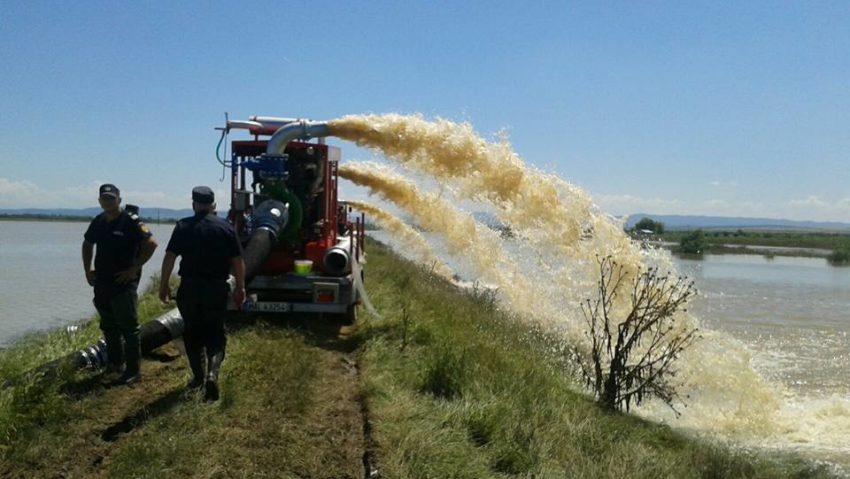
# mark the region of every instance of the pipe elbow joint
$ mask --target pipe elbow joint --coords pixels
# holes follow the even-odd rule
[[[276,238],[281,230],[287,225],[289,217],[288,205],[276,200],[266,200],[257,207],[254,211],[254,215],[252,225],[255,230],[262,229],[266,229]]]
[[[308,139],[316,137],[325,137],[330,135],[330,128],[328,122],[317,122],[306,120],[299,120],[281,126],[272,136],[268,141],[266,153],[274,155],[283,154],[284,150],[289,142],[296,139]]]

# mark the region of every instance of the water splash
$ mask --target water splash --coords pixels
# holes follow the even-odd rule
[[[594,267],[596,255],[611,255],[632,274],[651,265],[676,273],[669,254],[656,250],[641,250],[622,231],[622,224],[600,211],[585,192],[563,180],[525,165],[504,136],[491,143],[478,136],[470,124],[438,119],[431,122],[419,116],[385,115],[350,116],[329,122],[332,135],[381,151],[391,160],[435,179],[442,188],[461,198],[477,201],[492,207],[502,221],[511,226],[521,240],[513,242],[482,234],[480,226],[435,195],[418,191],[415,184],[373,165],[342,167],[340,175],[368,188],[405,209],[427,229],[448,235],[450,253],[466,253],[465,248],[477,245],[474,255],[496,254],[496,267],[481,261],[478,270],[512,292],[511,281],[525,274],[535,293],[534,302],[515,294],[510,299],[511,306],[523,313],[538,312],[544,298],[547,310],[559,311],[553,318],[574,338],[580,337],[577,304],[592,295],[596,279]],[[680,360],[680,391],[689,405],[678,419],[665,406],[654,402],[638,409],[638,413],[691,431],[708,433],[760,445],[837,452],[843,462],[850,463],[850,456],[844,448],[850,439],[850,428],[834,426],[850,424],[850,400],[844,398],[808,401],[793,397],[781,385],[768,382],[753,368],[750,350],[733,338],[701,327],[703,337]],[[697,318],[684,313],[679,319],[699,327]]]
[[[387,157],[425,173],[446,184],[453,179],[458,186],[459,196],[488,203],[495,207],[501,220],[515,228],[529,240],[557,254],[577,259],[592,258],[596,255],[613,255],[633,274],[642,263],[636,247],[622,231],[622,225],[598,210],[585,192],[553,175],[546,174],[524,164],[503,134],[496,143],[488,142],[476,134],[470,124],[438,119],[432,122],[415,115],[384,114],[376,115],[350,116],[328,122],[331,134],[383,152]]]
[[[362,201],[350,200],[345,202],[352,207],[366,214],[380,225],[397,237],[400,241],[413,251],[414,256],[423,264],[432,268],[434,273],[450,281],[454,275],[454,271],[439,258],[426,240],[413,228],[391,213],[377,206]]]
[[[414,184],[399,176],[381,165],[370,163],[347,163],[339,168],[339,176],[356,184],[367,187],[373,192],[401,207],[426,229],[442,233],[446,237],[450,254],[463,254],[468,258],[485,281],[495,283],[506,297],[512,307],[522,311],[529,307],[528,299],[524,292],[530,290],[531,283],[523,276],[509,256],[505,254],[497,234],[478,224],[471,215],[460,211],[451,204],[434,194],[420,191]]]

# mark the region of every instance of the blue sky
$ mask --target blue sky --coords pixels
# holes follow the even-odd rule
[[[487,139],[504,129],[523,160],[587,189],[602,208],[614,214],[649,212],[850,221],[850,2],[411,2],[403,1],[339,2],[49,2],[0,0],[0,207],[96,207],[96,185],[106,180],[120,185],[126,200],[148,207],[187,207],[190,187],[206,183],[224,192],[214,151],[225,110],[236,120],[259,114],[324,120],[357,113],[414,113],[469,122]],[[369,159],[372,154],[341,142],[344,159]]]

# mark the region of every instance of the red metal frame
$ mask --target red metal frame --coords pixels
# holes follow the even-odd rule
[[[321,204],[323,210],[321,214],[322,225],[319,237],[312,236],[309,231],[302,231],[298,243],[286,245],[279,244],[272,251],[259,273],[269,275],[274,275],[294,271],[294,259],[309,259],[313,261],[313,269],[318,272],[322,271],[325,252],[336,244],[340,219],[338,206],[338,164],[340,157],[339,148],[321,143],[313,143],[293,141],[286,146],[285,153],[290,154],[299,149],[316,148],[325,163]],[[228,217],[240,234],[246,233],[243,214],[250,214],[250,210],[240,212],[236,208],[237,189],[246,190],[246,170],[241,163],[247,159],[259,157],[266,152],[267,140],[234,140],[231,145],[233,165],[231,183],[231,203]],[[360,258],[362,250],[362,225],[359,217],[356,226],[349,221],[346,216],[345,220],[349,229],[354,226],[353,233],[358,240],[356,255],[351,257]]]

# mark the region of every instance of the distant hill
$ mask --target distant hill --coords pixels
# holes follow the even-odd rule
[[[61,217],[93,217],[103,211],[98,207],[90,207],[77,209],[59,208],[52,209],[38,208],[0,209],[0,215],[31,215]],[[177,219],[192,215],[192,209],[145,208],[140,206],[140,216],[146,218]]]
[[[642,218],[647,217],[653,220],[662,222],[667,230],[712,229],[749,229],[820,230],[850,232],[850,223],[832,222],[800,221],[780,219],[735,217],[668,215],[662,215],[646,213],[631,214],[624,227],[631,228]],[[58,208],[54,209],[38,208],[0,209],[0,215],[34,215],[54,217],[94,217],[102,211],[98,206],[78,209]],[[179,219],[193,214],[191,209],[150,208],[140,207],[140,213],[143,218],[170,220]],[[477,221],[499,231],[507,227],[494,214],[486,212],[474,212],[473,215]]]
[[[735,217],[701,216],[669,215],[663,215],[644,213],[636,213],[629,216],[625,224],[625,228],[631,228],[644,217],[663,223],[667,230],[712,229],[762,229],[807,230],[850,231],[850,224],[838,222],[800,221],[780,219]]]

